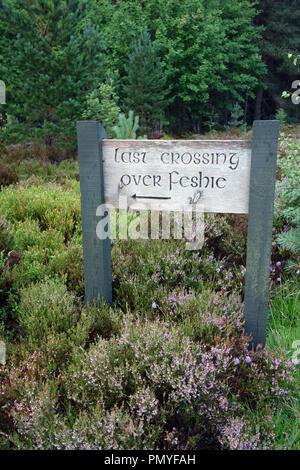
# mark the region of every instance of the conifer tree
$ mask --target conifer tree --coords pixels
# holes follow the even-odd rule
[[[34,127],[40,127],[47,123],[74,121],[81,117],[82,107],[86,101],[86,95],[99,84],[103,77],[104,47],[98,28],[86,19],[87,11],[87,3],[83,0],[33,0],[29,2],[25,0],[16,1],[1,1],[1,16],[7,26],[5,31],[6,35],[2,52],[2,62],[0,68],[0,73],[7,86],[7,112],[22,122],[30,123]]]
[[[169,101],[166,97],[168,91],[166,85],[166,78],[164,74],[164,67],[159,55],[158,48],[152,43],[150,35],[147,30],[143,30],[138,39],[132,43],[131,51],[126,69],[127,75],[127,82],[124,88],[125,99],[128,109],[132,109],[140,118],[141,126],[145,128],[153,126],[154,123],[162,117],[165,107]]]

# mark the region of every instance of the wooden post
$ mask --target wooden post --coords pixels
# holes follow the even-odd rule
[[[279,129],[279,121],[254,121],[253,130],[249,201],[246,277],[244,310],[245,320],[245,331],[253,337],[252,345],[255,349],[258,344],[265,346],[268,309],[270,264],[272,241],[274,201],[278,139]]]
[[[79,161],[81,199],[82,219],[84,268],[85,282],[85,297],[87,302],[99,301],[103,300],[110,304],[112,300],[111,248],[109,238],[102,240],[97,237],[96,232],[96,226],[100,219],[96,215],[97,206],[104,204],[104,189],[102,155],[102,139],[106,138],[106,134],[104,128],[96,121],[77,121],[77,128],[78,149]]]

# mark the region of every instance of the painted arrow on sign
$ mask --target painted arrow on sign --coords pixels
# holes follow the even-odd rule
[[[139,198],[148,199],[171,199],[171,197],[155,196],[139,196],[135,194],[131,196],[131,197],[135,199]]]

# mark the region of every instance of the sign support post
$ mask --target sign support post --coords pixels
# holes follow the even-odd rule
[[[245,328],[246,334],[252,334],[254,349],[259,344],[265,346],[268,309],[270,265],[271,254],[275,187],[278,138],[279,130],[279,121],[254,121],[253,130],[250,182],[248,221],[248,228],[246,274],[245,296],[244,303]]]
[[[108,235],[106,239],[99,239],[96,235],[96,226],[100,219],[96,215],[98,205],[104,204],[104,188],[102,154],[102,139],[106,138],[106,134],[104,128],[96,121],[78,121],[77,126],[78,149],[80,176],[81,206],[82,210],[83,247],[84,263],[85,289],[85,298],[87,302],[93,302],[97,300],[105,301],[110,304],[112,300],[111,249],[108,226]]]

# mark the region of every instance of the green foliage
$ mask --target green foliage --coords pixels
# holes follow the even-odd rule
[[[125,114],[121,113],[118,118],[118,124],[112,128],[117,139],[137,139],[137,131],[139,130],[139,116],[137,115],[134,116],[134,112],[130,109],[127,119]],[[138,139],[145,139],[148,137],[146,135],[138,137]]]
[[[106,339],[100,338],[87,349],[78,349],[73,361],[65,366],[57,381],[47,379],[42,388],[36,386],[37,380],[25,382],[14,401],[13,422],[16,432],[13,441],[18,437],[21,448],[66,449],[95,449],[111,447],[122,450],[129,447],[135,449],[206,449],[208,439],[212,448],[245,449],[271,448],[275,436],[269,432],[273,415],[277,412],[277,403],[283,400],[281,393],[290,393],[294,384],[284,384],[283,377],[289,381],[293,367],[276,356],[262,351],[250,353],[250,365],[246,360],[248,354],[244,340],[230,345],[219,338],[219,344],[209,348],[182,334],[176,327],[156,321],[135,321],[128,316],[123,322],[119,336]],[[255,403],[267,415],[251,423],[247,414],[248,401]],[[43,381],[43,376],[39,366],[40,356],[30,356],[29,373]],[[20,378],[22,371],[19,365],[11,370],[12,377]],[[5,391],[16,395],[12,382],[6,381]],[[234,439],[237,426],[241,427],[238,439]],[[222,323],[222,318],[216,315],[214,319]],[[239,357],[239,365],[233,361]],[[273,374],[276,363],[277,375]],[[265,406],[267,397],[269,407]]]
[[[62,279],[66,276],[66,284],[79,295],[83,295],[84,288],[83,283],[82,249],[78,233],[81,229],[79,186],[64,188],[52,185],[33,184],[17,188],[9,187],[0,193],[0,202],[3,212],[5,230],[2,235],[3,249],[7,252],[12,249],[22,253],[18,260],[18,266],[7,267],[3,274],[3,298],[9,297],[9,309],[14,308],[14,296],[18,289],[32,282],[42,281],[46,275],[58,276]],[[78,246],[73,246],[77,241]]]
[[[291,268],[300,270],[300,258],[299,260],[300,252],[300,210],[298,210],[296,216],[292,221],[296,226],[296,227],[290,229],[286,232],[281,233],[281,234],[278,238],[278,242],[281,247],[286,250],[291,252],[293,255],[298,256],[298,262],[292,262],[288,265]]]
[[[91,21],[86,21],[87,5],[85,1],[63,0],[35,0],[29,3],[24,0],[16,2],[2,2],[2,13],[7,25],[5,32],[5,46],[3,50],[3,59],[0,70],[0,75],[5,77],[7,85],[7,104],[5,109],[7,113],[17,118],[19,125],[26,123],[27,132],[31,132],[34,127],[50,144],[53,133],[61,132],[61,126],[77,119],[81,116],[87,93],[91,88],[95,88],[103,76],[104,47],[99,30]],[[65,130],[71,128],[68,123]]]
[[[21,290],[21,297],[18,309],[18,319],[20,326],[28,337],[26,344],[28,350],[33,352],[37,350],[44,353],[45,367],[51,372],[56,372],[58,368],[62,367],[70,357],[75,348],[85,344],[88,339],[93,318],[87,315],[85,311],[78,311],[75,296],[68,292],[65,285],[53,280],[39,282]]]
[[[153,45],[150,35],[147,30],[143,30],[137,40],[132,43],[131,52],[129,56],[128,63],[125,67],[127,73],[126,84],[124,88],[126,106],[140,116],[142,128],[152,128],[156,121],[161,120],[165,109],[170,100],[165,99],[168,91],[166,87],[166,76],[164,72],[164,67],[161,61],[157,45]]]
[[[31,183],[40,179],[42,181],[55,181],[62,184],[69,179],[79,180],[79,173],[78,162],[70,159],[65,159],[69,156],[68,149],[63,149],[57,141],[54,141],[52,146],[45,145],[44,143],[33,142],[28,144],[12,144],[6,147],[0,147],[0,167],[5,169],[4,175],[8,175],[10,183],[19,181],[28,185],[28,179]],[[4,179],[7,181],[7,176]]]
[[[59,283],[52,280],[35,284],[21,290],[21,298],[18,311],[18,318],[20,325],[26,333],[30,335],[30,340],[35,344],[40,345],[48,333],[59,333],[64,331],[68,332],[77,324],[77,316],[74,296],[67,292],[65,285]]]
[[[280,108],[277,111],[275,116],[276,120],[279,120],[280,124],[280,128],[283,128],[285,126],[287,118],[287,115],[284,109]]]
[[[282,133],[281,149],[282,153],[279,158],[279,167],[281,176],[281,180],[277,182],[275,204],[275,215],[277,220],[277,224],[281,228],[277,241],[282,250],[288,252],[292,258],[292,262],[288,266],[293,270],[300,268],[300,262],[299,258],[300,250],[300,183],[300,157],[299,159],[300,146],[299,139],[292,135],[286,135]]]
[[[20,222],[25,222],[29,219],[35,218],[38,223],[41,230],[58,230],[62,235],[65,241],[70,240],[74,232],[76,224],[81,224],[81,219],[79,193],[79,183],[75,182],[70,184],[69,188],[64,188],[50,184],[46,185],[32,185],[28,187],[20,186],[17,188],[9,187],[0,193],[0,202],[3,216],[7,218],[7,220],[15,223]]]
[[[18,178],[16,173],[14,169],[5,164],[0,162],[0,188],[3,186],[7,186],[17,182]]]
[[[127,102],[127,109],[121,106],[123,112],[132,109],[140,116],[142,127],[161,126],[165,123],[185,123],[186,128],[200,131],[203,122],[210,122],[212,117],[217,126],[226,125],[233,100],[243,101],[252,96],[266,70],[259,54],[260,28],[253,24],[257,7],[249,0],[238,2],[214,0],[189,0],[183,4],[180,0],[151,0],[145,4],[132,0],[89,2],[69,0],[60,1],[32,2],[30,8],[25,0],[17,3],[7,2],[4,10],[7,20],[0,25],[4,47],[1,75],[7,77],[8,89],[8,104],[5,109],[16,121],[7,127],[4,134],[6,139],[22,135],[46,139],[53,138],[53,134],[74,136],[74,127],[68,124],[79,118],[86,107],[86,96],[107,76],[112,75],[120,79],[116,85],[121,104]],[[103,66],[103,49],[102,36],[106,46],[106,66]],[[88,106],[97,107],[93,96]],[[40,72],[37,77],[34,73],[38,66]],[[11,54],[12,47],[18,53]]]
[[[13,235],[11,235],[10,230],[9,231],[10,226],[9,222],[5,219],[0,219],[0,252],[8,251],[12,249],[13,239]]]
[[[107,134],[108,139],[113,137],[113,129],[117,122],[118,117],[120,113],[120,109],[117,103],[119,98],[117,96],[112,82],[108,83],[101,83],[98,89],[93,91],[88,95],[86,108],[83,113],[83,118],[89,120],[96,120],[100,122],[105,129]]]
[[[166,83],[162,90],[169,90],[165,98],[171,100],[165,110],[166,118],[174,123],[178,121],[181,133],[183,121],[189,130],[194,127],[198,132],[202,122],[214,112],[220,125],[227,124],[229,111],[233,100],[243,101],[248,96],[254,96],[254,92],[265,72],[265,67],[260,56],[258,42],[262,30],[252,24],[257,11],[252,1],[244,0],[238,2],[215,0],[189,0],[185,2],[178,0],[152,0],[140,3],[135,0],[119,0],[116,4],[106,0],[93,6],[90,15],[102,29],[107,49],[107,63],[110,69],[118,71],[122,80],[118,92],[122,103],[125,97],[121,84],[126,80],[128,65],[128,58],[132,52],[130,46],[146,28],[151,36],[153,46],[158,52],[164,67],[164,75]],[[151,81],[149,77],[133,77],[132,83]]]
[[[231,118],[228,123],[228,128],[240,128],[245,131],[246,131],[246,124],[244,118],[244,111],[243,109],[238,102],[236,102],[233,107],[233,109],[231,113]]]
[[[271,295],[270,304],[270,320],[268,330],[268,344],[281,350],[292,351],[292,342],[298,339],[300,331],[300,321],[299,317],[300,301],[300,295],[297,280],[291,279],[284,284],[277,287]]]
[[[164,8],[161,1],[162,14],[154,21],[157,26],[156,36],[159,41],[166,66],[168,81],[176,98],[172,110],[179,112],[186,111],[191,124],[196,127],[203,117],[209,116],[212,110],[218,110],[220,115],[220,122],[226,123],[228,111],[233,100],[243,101],[247,95],[251,96],[259,82],[259,77],[263,74],[264,68],[258,53],[258,47],[256,41],[259,33],[250,22],[255,15],[255,11],[251,2],[211,1],[207,2],[191,0],[184,3],[174,0],[166,3]]]

